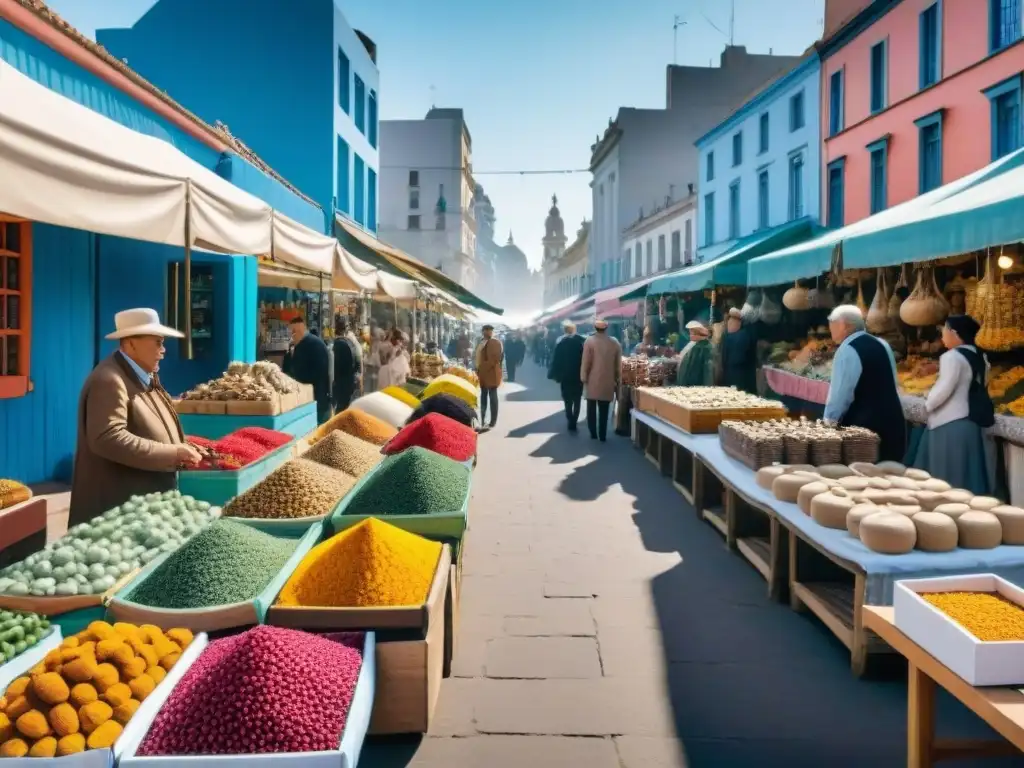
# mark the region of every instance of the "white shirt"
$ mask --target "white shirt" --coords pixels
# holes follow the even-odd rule
[[[969,413],[969,400],[968,396],[972,375],[972,369],[966,357],[955,349],[946,352],[940,357],[938,378],[926,397],[926,409],[928,413],[928,429],[934,429],[956,420],[967,418]],[[974,347],[965,345],[967,349],[976,351]],[[986,379],[989,365],[986,359]]]

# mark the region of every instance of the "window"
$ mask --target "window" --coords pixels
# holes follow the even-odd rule
[[[991,157],[995,160],[1021,147],[1021,101],[1022,79],[1020,74],[984,91],[991,103]]]
[[[804,91],[802,90],[790,97],[789,106],[789,117],[790,133],[805,127],[805,114]]]
[[[652,240],[648,239],[646,242],[646,274],[652,274],[654,270],[653,267],[653,253]]]
[[[887,40],[882,40],[872,47],[870,53],[870,105],[872,114],[881,111],[887,106]]]
[[[739,237],[740,227],[740,190],[739,181],[734,181],[729,188],[729,238],[734,239]]]
[[[714,204],[714,193],[708,193],[704,199],[704,246],[712,245],[715,241],[714,221],[715,219]]]
[[[765,229],[769,227],[769,180],[768,169],[762,169],[758,176],[758,229]]]
[[[377,95],[374,90],[370,90],[368,101],[368,141],[375,150],[378,146],[378,110]]]
[[[841,158],[829,164],[827,175],[828,193],[827,226],[831,228],[837,228],[843,226],[844,220],[844,182],[845,158]]]
[[[803,217],[804,213],[803,194],[803,159],[802,154],[796,154],[790,157],[789,166],[789,187],[788,210],[790,221]]]
[[[364,134],[366,133],[366,100],[365,85],[362,79],[358,75],[354,75],[353,79],[354,83],[354,122],[357,129]]]
[[[377,228],[377,173],[371,168],[367,168],[367,227],[371,232],[376,232]]]
[[[350,161],[350,151],[347,142],[339,136],[337,140],[337,181],[336,208],[347,214],[351,214],[350,193],[351,184]]]
[[[346,114],[350,114],[351,108],[350,83],[351,79],[350,63],[348,58],[340,47],[338,50],[338,103]]]
[[[835,135],[842,131],[844,126],[844,105],[843,82],[843,70],[841,69],[830,75],[829,102],[829,135]]]
[[[714,152],[708,152],[706,159],[706,181],[713,181],[715,173],[714,156]]]
[[[939,13],[939,0],[922,12],[919,17],[919,88],[924,89],[938,82],[940,78],[940,62],[941,28]]]
[[[759,120],[759,153],[763,154],[767,152],[769,148],[769,113],[766,112],[761,114]]]
[[[632,258],[632,251],[631,247],[627,247],[625,250],[624,262],[626,266],[627,277],[631,276],[631,271],[633,269]],[[632,276],[636,276],[635,273]]]
[[[674,268],[680,266],[682,261],[681,244],[681,234],[679,230],[671,231],[671,266]]]
[[[693,247],[692,219],[688,218],[685,222],[685,253],[684,262],[686,266],[692,263],[693,255],[692,249]]]
[[[739,131],[732,136],[732,167],[739,166],[742,162],[743,149],[742,140],[742,131]]]
[[[419,170],[410,170],[409,173],[409,183],[408,181],[410,187],[419,187]]]
[[[870,211],[872,215],[887,208],[887,152],[888,136],[867,146],[870,156]]]
[[[666,242],[665,235],[658,235],[657,247],[658,245],[658,271],[664,271],[667,267]]]
[[[0,214],[0,399],[22,397],[28,393],[31,338],[31,293],[32,281],[31,258],[31,223],[22,220],[10,218]]]
[[[357,154],[354,155],[354,209],[352,213],[353,219],[361,225],[365,225],[365,164],[362,158]]]
[[[1008,46],[1020,39],[1021,35],[1021,0],[988,0],[990,7],[989,27],[990,33],[990,47],[993,52]]]
[[[409,215],[407,219],[407,230],[420,230],[421,226],[421,218],[419,214],[415,215]]]
[[[942,185],[942,112],[938,111],[914,121],[919,130],[919,193],[923,194]]]

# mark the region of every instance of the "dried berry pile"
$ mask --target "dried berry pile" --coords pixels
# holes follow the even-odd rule
[[[397,432],[396,428],[377,418],[363,411],[350,408],[333,417],[322,425],[315,433],[311,442],[315,443],[334,431],[339,430],[375,445],[381,446],[394,436]]]
[[[288,434],[259,427],[245,427],[214,441],[196,436],[189,436],[187,440],[199,449],[203,457],[201,463],[190,469],[205,470],[235,470],[248,465],[263,458],[271,452],[285,445],[293,439]]]
[[[414,446],[419,446],[457,461],[464,462],[476,456],[477,446],[477,434],[474,429],[438,413],[429,413],[422,418],[412,422],[406,426],[383,448],[383,452],[388,455],[399,453]]]
[[[476,413],[464,400],[448,394],[437,394],[422,401],[420,405],[414,412],[406,424],[408,424],[423,417],[429,413],[439,413],[468,427],[473,427],[476,417]]]
[[[383,458],[377,447],[339,430],[330,434],[309,449],[302,458],[319,463],[357,478],[362,477],[380,462]]]
[[[144,580],[131,589],[126,598],[130,602],[155,608],[192,609],[220,606],[247,601],[256,597],[281,570],[294,552],[299,541],[265,533],[239,522],[221,519],[216,521],[172,553]]]
[[[421,605],[425,602],[436,571],[442,545],[405,531],[374,518],[369,518],[323,542],[309,552],[286,583],[278,597],[277,604],[284,606],[327,607],[384,607]]]
[[[323,516],[329,514],[356,483],[356,477],[304,457],[288,461],[254,486],[230,501],[224,508],[224,515],[230,517],[270,519],[291,519]]]
[[[258,626],[241,634],[213,641],[174,689],[138,749],[138,756],[289,753],[289,752],[337,751],[346,722],[362,663],[363,635],[350,633],[320,636],[268,626]]]
[[[93,622],[86,630],[67,638],[27,675],[17,678],[0,697],[0,758],[64,756],[112,746],[143,700],[150,695],[194,638],[188,629],[174,629],[163,632],[158,627]]]
[[[344,513],[350,515],[421,515],[457,512],[463,508],[470,484],[470,469],[460,463],[425,448],[415,446],[387,458],[351,497]]]

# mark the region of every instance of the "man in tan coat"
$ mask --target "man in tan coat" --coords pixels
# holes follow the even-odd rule
[[[70,507],[69,526],[85,522],[136,495],[172,490],[177,487],[177,471],[180,467],[197,464],[201,458],[196,448],[187,443],[170,397],[160,384],[156,374],[164,354],[164,340],[169,337],[181,338],[182,334],[161,324],[157,312],[151,309],[130,309],[115,315],[115,331],[105,338],[119,340],[119,349],[97,365],[86,380],[81,392],[78,414],[78,431]]]
[[[607,322],[598,319],[594,324],[595,333],[588,338],[584,344],[581,368],[581,380],[584,385],[587,401],[587,421],[591,438],[606,441],[609,411],[611,402],[615,397],[619,386],[621,366],[622,350],[618,341],[607,334]]]
[[[480,402],[481,416],[481,428],[485,425],[491,428],[495,426],[498,413],[498,395],[497,391],[502,382],[502,365],[504,353],[502,343],[497,339],[493,337],[493,326],[486,324],[483,328],[483,340],[475,352],[475,365],[481,388]],[[488,405],[490,405],[491,417],[488,425]]]

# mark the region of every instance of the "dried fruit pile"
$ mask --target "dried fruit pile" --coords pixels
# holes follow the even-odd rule
[[[436,571],[442,545],[405,531],[374,518],[369,518],[321,543],[306,555],[280,592],[276,604],[284,606],[325,607],[385,607],[421,605],[425,602]]]
[[[13,480],[5,479],[0,479],[0,509],[4,509],[29,500],[32,496],[31,490],[23,484]]]
[[[293,438],[288,434],[259,427],[245,427],[216,440],[211,440],[191,435],[186,440],[198,448],[203,457],[200,464],[185,469],[204,470],[236,470],[263,458],[271,452],[289,443]]]
[[[304,454],[303,458],[343,472],[356,478],[360,478],[378,464],[383,458],[377,446],[338,430],[333,432],[313,446]]]
[[[6,663],[18,655],[34,647],[50,628],[50,622],[45,618],[32,613],[13,611],[0,610],[0,664]]]
[[[228,369],[222,376],[200,385],[181,396],[186,400],[233,400],[270,401],[278,394],[299,392],[298,382],[283,373],[276,364],[268,361],[259,361],[250,365],[243,362],[233,362],[229,364]]]
[[[386,458],[378,468],[351,497],[345,510],[348,515],[421,515],[457,512],[463,508],[469,488],[471,470],[462,464],[425,448],[414,446],[400,453]]]
[[[298,540],[274,536],[238,522],[222,519],[215,522],[168,557],[144,580],[135,585],[126,596],[127,601],[151,607],[174,609],[193,609],[219,606],[248,601],[256,597],[281,570],[296,549]]]
[[[333,417],[318,428],[310,442],[315,443],[334,431],[339,430],[365,441],[379,446],[384,444],[397,433],[397,429],[376,417],[362,411],[350,408]]]
[[[224,515],[231,517],[271,519],[291,519],[323,516],[329,514],[356,483],[356,477],[304,457],[288,461],[254,486],[230,501],[224,508]]]
[[[67,638],[28,674],[15,680],[0,698],[0,757],[55,757],[111,747],[145,698],[150,695],[192,641],[192,633],[186,629],[172,629],[165,633],[156,627],[92,622],[85,631]]]
[[[341,741],[362,663],[363,634],[318,635],[261,625],[241,634],[213,641],[180,681],[161,710],[138,749],[138,756],[283,753],[294,752],[336,751]]]
[[[472,428],[438,413],[430,413],[406,426],[382,449],[385,454],[396,454],[414,446],[419,446],[460,462],[467,461],[477,454],[477,433]]]

